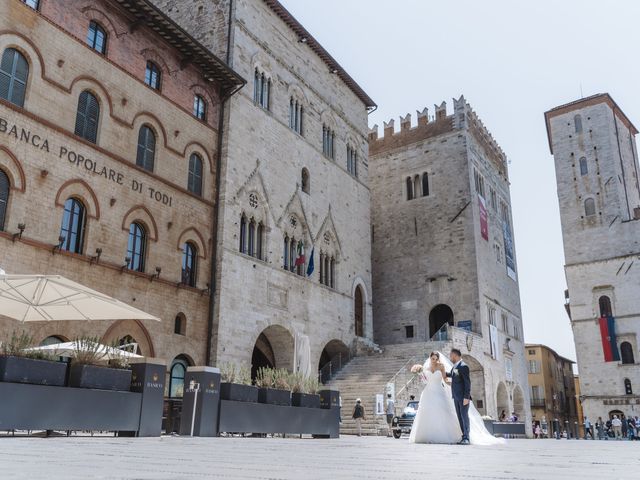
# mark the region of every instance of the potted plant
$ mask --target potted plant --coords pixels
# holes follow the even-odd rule
[[[74,350],[69,377],[69,386],[73,387],[121,391],[130,391],[131,373],[128,362],[124,356],[111,358],[108,366],[101,364],[104,360],[104,353],[97,337],[83,337],[75,340]]]
[[[0,358],[0,381],[7,382],[57,386],[64,386],[67,372],[67,363],[57,361],[55,354],[30,349],[33,344],[33,338],[24,332],[20,333],[13,332],[9,340],[3,343]]]
[[[288,381],[288,372],[282,369],[278,370],[262,367],[257,372],[256,384],[259,388],[258,395],[258,400],[260,403],[285,406],[291,406],[291,393]]]
[[[243,365],[239,367],[231,363],[225,363],[220,366],[222,380],[220,388],[221,399],[224,400],[255,403],[258,401],[258,387],[252,385],[250,368]]]
[[[292,406],[311,408],[320,408],[320,397],[317,393],[319,386],[318,378],[310,377],[304,377],[301,373],[292,374],[291,383],[293,393],[292,394]]]

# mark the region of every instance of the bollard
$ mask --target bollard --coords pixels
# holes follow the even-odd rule
[[[553,433],[556,439],[559,440],[560,440],[561,437],[560,432],[560,423],[558,419],[557,418],[553,420]]]
[[[548,429],[548,425],[544,419],[541,425],[542,433],[542,434],[548,438],[550,438],[550,433]],[[546,431],[546,436],[545,434]]]
[[[574,437],[575,439],[579,439],[579,430],[578,423],[576,420],[574,423]]]
[[[569,428],[569,421],[567,420],[565,420],[565,430],[567,435],[567,439],[568,441],[571,437],[571,434]]]
[[[587,427],[586,423],[587,422],[583,423],[583,428],[584,434],[583,439],[586,440],[587,440]]]

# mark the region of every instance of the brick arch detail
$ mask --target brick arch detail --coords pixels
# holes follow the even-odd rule
[[[104,334],[102,338],[103,342],[107,341],[112,334],[120,327],[126,322],[133,322],[136,328],[142,333],[143,337],[147,344],[149,348],[148,355],[144,355],[147,357],[155,357],[155,350],[153,342],[151,337],[147,329],[144,325],[141,320],[118,320],[110,325]],[[128,330],[127,333],[135,337],[134,334],[139,332],[132,332]]]
[[[205,147],[200,142],[194,141],[190,141],[185,147],[183,155],[187,160],[192,153],[198,153],[205,158],[209,166],[210,173],[214,174],[214,164],[212,160],[211,156]]]
[[[88,5],[80,9],[84,16],[90,21],[95,21],[108,31],[108,35],[112,35],[118,38],[127,32],[125,31],[119,32],[110,16],[106,12],[92,4],[93,2],[87,2]],[[109,41],[107,38],[107,54],[109,49]]]
[[[150,239],[156,243],[158,239],[158,231],[157,224],[153,216],[147,207],[143,205],[136,205],[127,211],[123,217],[122,226],[122,230],[129,231],[129,225],[135,221],[139,221],[145,224],[150,235]]]
[[[182,251],[182,245],[187,241],[191,241],[195,243],[198,247],[199,251],[199,257],[203,259],[207,259],[206,243],[203,236],[201,234],[195,227],[188,227],[179,235],[178,239],[177,250]]]
[[[19,32],[12,30],[0,30],[0,37],[7,35],[12,35],[18,38],[27,45],[28,45],[29,49],[25,48],[25,46],[10,40],[1,51],[4,51],[4,48],[14,48],[18,50],[23,54],[24,54],[28,61],[30,70],[36,65],[38,72],[42,78],[45,78],[45,64],[44,59],[38,48],[33,41]],[[34,55],[38,60],[37,64],[33,60]],[[31,76],[31,70],[28,75]]]
[[[89,217],[98,220],[100,219],[100,208],[98,199],[94,191],[87,182],[81,179],[73,179],[65,182],[59,189],[55,198],[55,205],[58,207],[64,207],[64,203],[68,197],[75,196],[81,198],[84,202],[85,206],[89,206],[88,211]],[[84,191],[84,195],[78,193],[77,188]],[[74,189],[75,185],[79,186]],[[64,193],[68,191],[68,195]]]
[[[134,117],[131,124],[131,128],[134,129],[137,125],[139,129],[142,125],[147,124],[151,126],[157,135],[159,131],[163,139],[163,144],[165,148],[169,148],[167,143],[168,139],[165,127],[156,115],[148,111],[139,111]],[[148,117],[146,121],[144,117]],[[140,121],[140,117],[143,117]]]
[[[105,103],[104,99],[106,99],[106,103],[109,108],[109,116],[112,118],[117,119],[113,113],[113,102],[107,88],[98,80],[92,76],[84,75],[79,75],[73,79],[68,89],[69,93],[73,93],[74,88],[78,82],[86,82],[92,86],[98,88],[83,88],[82,91],[87,90],[92,91],[95,93],[99,100],[103,100],[103,104]]]
[[[17,158],[7,147],[0,145],[0,152],[4,152],[5,155],[0,154],[0,167],[7,175],[11,183],[10,189],[24,193],[26,189],[26,177],[21,163]],[[2,161],[3,157],[9,159],[6,163]]]

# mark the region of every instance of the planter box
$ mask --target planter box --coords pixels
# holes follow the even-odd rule
[[[281,390],[269,388],[260,388],[258,395],[258,401],[265,404],[287,406],[291,406],[291,392],[287,390]]]
[[[320,396],[315,394],[292,393],[292,405],[295,407],[320,408],[321,405],[320,400]]]
[[[130,391],[131,383],[131,370],[116,369],[92,365],[74,365],[72,364],[70,368],[69,381],[69,386],[73,387],[120,391]]]
[[[63,386],[66,380],[67,364],[63,362],[27,358],[12,356],[0,356],[0,381],[9,382],[56,386]]]
[[[220,388],[220,393],[221,399],[230,401],[249,402],[254,403],[258,402],[258,388],[252,385],[248,385],[229,383],[221,383]]]

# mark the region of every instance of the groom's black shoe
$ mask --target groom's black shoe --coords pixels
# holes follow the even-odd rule
[[[468,439],[464,439],[458,444],[463,445],[470,445],[470,443]]]

